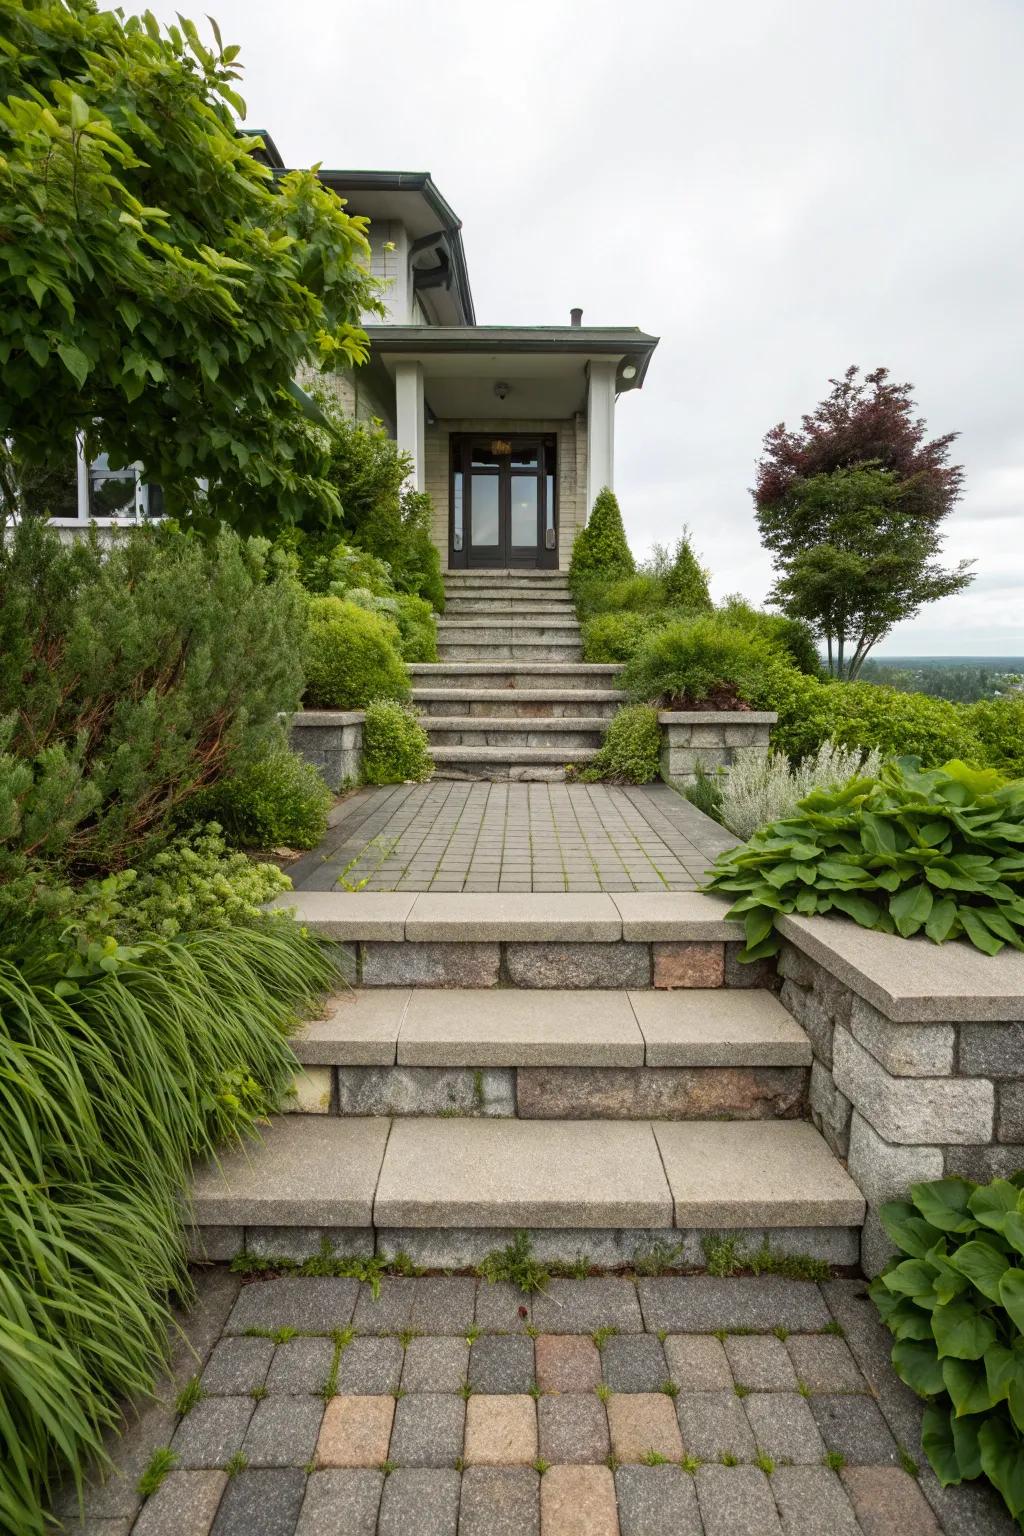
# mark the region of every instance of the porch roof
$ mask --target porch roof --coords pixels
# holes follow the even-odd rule
[[[614,362],[616,393],[641,388],[658,339],[634,327],[522,326],[427,327],[423,326],[369,325],[365,328],[371,344],[371,365],[393,380],[397,363],[410,360],[421,364],[429,409],[438,417],[565,417],[584,407],[587,391],[587,364],[592,361]],[[504,399],[494,391],[501,382],[508,386]]]

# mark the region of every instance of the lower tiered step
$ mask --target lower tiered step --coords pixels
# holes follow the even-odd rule
[[[408,669],[415,686],[473,689],[485,688],[515,691],[526,688],[552,690],[581,688],[617,690],[622,664],[568,662],[552,662],[543,658],[524,658],[514,660],[477,658],[471,661],[462,660],[409,664]],[[611,694],[616,698],[621,702],[621,695]]]
[[[601,716],[528,717],[445,715],[426,714],[420,717],[433,750],[438,747],[459,747],[544,748],[559,753],[563,762],[570,760],[580,749],[600,747],[607,723]]]
[[[489,746],[436,746],[431,748],[436,778],[470,778],[491,781],[515,781],[562,780],[567,763],[585,763],[596,755],[598,747],[576,748],[527,746],[503,747]]]
[[[568,1261],[584,1252],[596,1263],[625,1262],[649,1246],[679,1244],[681,1262],[700,1262],[700,1234],[733,1230],[841,1264],[855,1263],[864,1199],[818,1133],[806,1122],[636,1122],[362,1118],[287,1116],[272,1121],[261,1144],[227,1154],[196,1172],[192,1213],[200,1252],[221,1259],[245,1248],[295,1257],[315,1250],[325,1236],[340,1251],[404,1251],[417,1263],[454,1267],[474,1263],[516,1228],[544,1232]]]

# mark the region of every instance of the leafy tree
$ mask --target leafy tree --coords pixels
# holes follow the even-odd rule
[[[222,518],[246,531],[289,523],[328,524],[338,515],[338,496],[326,476],[325,435],[311,428],[292,384],[300,362],[325,368],[364,361],[367,346],[359,315],[379,304],[369,270],[365,227],[310,170],[276,178],[252,154],[261,141],[237,135],[233,121],[245,108],[235,91],[237,48],[223,46],[214,23],[215,47],[206,48],[189,20],[162,31],[151,14],[127,18],[83,0],[0,0],[0,438],[26,463],[67,459],[81,431],[91,454],[106,450],[114,468],[139,460],[164,488],[168,512],[181,516]]]
[[[588,522],[575,536],[569,570],[569,585],[574,590],[589,577],[600,577],[609,582],[636,574],[635,562],[627,542],[617,498],[607,486],[597,494]]]
[[[671,605],[695,612],[711,610],[712,605],[708,584],[708,571],[701,566],[693,550],[689,529],[685,526],[677,544],[673,559],[665,578],[666,597]]]
[[[973,578],[969,560],[950,570],[940,565],[941,525],[961,493],[963,469],[946,463],[955,433],[926,442],[924,420],[913,416],[912,386],[889,384],[887,370],[879,369],[861,379],[857,368],[850,368],[812,415],[804,415],[800,432],[788,431],[781,422],[767,435],[754,493],[761,538],[773,555],[778,579],[771,597],[789,616],[806,620],[826,642],[830,671],[840,678],[855,679],[870,649],[900,621],[914,616],[922,605],[963,589]]]

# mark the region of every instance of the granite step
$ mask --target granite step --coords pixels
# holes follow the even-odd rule
[[[483,662],[510,661],[569,663],[581,660],[583,647],[579,641],[548,641],[532,638],[528,633],[508,641],[481,640],[472,642],[468,641],[439,640],[438,653],[441,661],[462,662],[472,665]]]
[[[560,613],[540,621],[531,613],[514,611],[501,617],[500,622],[492,615],[441,617],[436,620],[439,635],[467,632],[470,636],[496,630],[536,630],[543,636],[549,631],[579,631],[579,622],[573,612]]]
[[[490,745],[442,745],[430,747],[435,767],[434,778],[467,778],[494,781],[563,781],[567,763],[587,763],[599,750],[598,745],[570,748],[559,746],[524,746],[504,747]]]
[[[272,1119],[260,1143],[224,1153],[194,1173],[191,1206],[198,1250],[219,1259],[246,1248],[287,1253],[290,1244],[309,1253],[324,1236],[345,1251],[406,1251],[415,1261],[454,1266],[475,1262],[505,1234],[518,1229],[546,1231],[565,1258],[641,1241],[679,1241],[711,1231],[799,1237],[800,1250],[854,1264],[865,1201],[814,1127],[802,1121],[694,1122],[424,1118],[285,1116]]]
[[[437,991],[395,988],[339,996],[321,1020],[310,1022],[292,1044],[302,1065],[292,1106],[297,1113],[356,1115],[455,1115],[541,1119],[749,1119],[794,1118],[806,1114],[811,1050],[808,1039],[771,992],[699,988],[685,993],[550,990],[536,998],[515,989]]]
[[[622,664],[601,664],[577,662],[553,662],[542,659],[491,660],[477,658],[471,661],[447,661],[408,664],[408,670],[415,684],[466,689],[488,688],[508,692],[529,688],[555,691],[580,687],[617,690]],[[614,696],[621,701],[621,693]]]
[[[600,747],[608,722],[601,716],[530,717],[441,716],[422,713],[420,720],[427,732],[432,751],[437,747],[467,747],[547,748],[571,755],[583,749]]]
[[[481,568],[472,570],[450,570],[445,572],[443,577],[446,587],[493,583],[507,586],[512,584],[567,586],[568,580],[567,573],[561,570],[520,568],[502,569]]]
[[[478,617],[488,615],[511,615],[519,617],[552,616],[575,618],[575,610],[570,595],[554,593],[541,595],[530,593],[514,595],[475,595],[471,596],[453,595],[446,599],[445,617]]]
[[[465,718],[551,720],[586,717],[592,720],[599,720],[602,730],[621,704],[621,698],[608,688],[535,688],[441,687],[413,687],[411,701],[429,730],[435,717]]]

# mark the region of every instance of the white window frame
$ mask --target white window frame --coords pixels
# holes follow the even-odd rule
[[[91,525],[101,527],[134,526],[156,522],[162,519],[148,517],[149,486],[142,480],[142,466],[137,463],[129,467],[135,472],[135,503],[134,512],[111,516],[92,516],[90,512],[90,463],[84,453],[84,435],[79,433],[76,437],[77,494],[78,512],[75,518],[59,517],[49,519],[52,526],[74,528]]]

